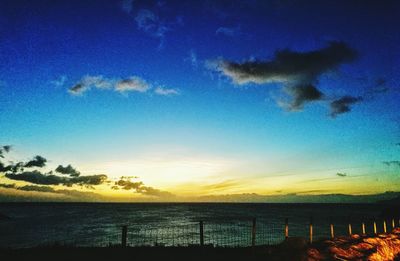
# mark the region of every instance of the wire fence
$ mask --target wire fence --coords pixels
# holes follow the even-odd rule
[[[289,237],[300,237],[308,239],[311,243],[316,240],[355,234],[370,236],[389,232],[394,228],[400,226],[400,219],[367,219],[363,221],[356,221],[350,220],[339,222],[332,222],[328,220],[320,220],[315,222],[311,219],[307,222],[294,222],[287,219],[280,224],[268,223],[268,220],[258,220],[254,219],[249,220],[225,222],[202,221],[170,226],[155,226],[151,224],[111,225],[103,226],[91,225],[78,228],[70,226],[56,227],[45,226],[40,228],[22,224],[17,227],[10,225],[0,224],[0,248],[23,248],[39,246],[54,246],[97,247],[128,246],[132,247],[145,246],[199,246],[232,247],[243,247],[279,244]]]

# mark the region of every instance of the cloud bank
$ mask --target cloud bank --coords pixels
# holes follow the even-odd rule
[[[41,185],[62,185],[70,187],[73,185],[90,186],[103,184],[107,180],[107,176],[103,174],[82,176],[78,177],[63,177],[49,173],[43,173],[39,171],[35,170],[33,171],[26,171],[19,173],[6,173],[5,177],[9,179],[29,182],[30,183]]]
[[[61,186],[72,187],[73,185],[84,186],[88,188],[94,189],[94,186],[105,184],[109,186],[111,182],[106,174],[87,175],[83,175],[75,168],[70,165],[65,166],[61,165],[58,165],[54,172],[52,171],[45,173],[39,170],[27,171],[24,169],[34,167],[41,168],[45,167],[46,159],[40,156],[35,156],[34,158],[26,163],[22,162],[13,163],[6,165],[0,161],[0,173],[4,173],[4,177],[10,180],[21,181],[27,182],[35,185],[18,186],[18,187],[14,184],[0,184],[0,188],[18,189],[16,190],[29,191],[46,192],[59,193],[52,186]],[[146,196],[162,198],[170,198],[175,196],[172,193],[144,185],[142,181],[134,182],[131,180],[139,177],[123,176],[110,187],[115,190],[123,189],[124,190],[132,190],[135,192]],[[4,153],[10,152],[11,146],[0,146],[0,154],[1,158],[4,158]],[[55,173],[61,174],[59,175],[53,173]]]

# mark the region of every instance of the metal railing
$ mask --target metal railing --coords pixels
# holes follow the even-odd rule
[[[27,229],[0,225],[0,247],[14,248],[57,245],[83,247],[98,247],[121,246],[133,247],[144,246],[191,246],[244,247],[264,245],[276,245],[291,237],[304,237],[311,243],[324,238],[330,238],[355,234],[370,236],[389,232],[396,227],[400,227],[400,220],[395,218],[387,219],[368,219],[364,221],[359,221],[334,223],[327,220],[315,222],[311,219],[306,223],[292,223],[286,218],[281,225],[270,224],[265,220],[255,218],[250,220],[230,222],[222,222],[202,221],[172,226],[156,226],[136,224],[117,226],[110,225],[102,227],[94,226],[88,226],[78,229],[74,227],[46,227],[42,229],[35,228]]]

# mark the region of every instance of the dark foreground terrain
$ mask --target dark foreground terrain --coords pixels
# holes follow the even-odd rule
[[[302,254],[305,251],[285,251],[276,256],[277,251],[267,247],[245,248],[238,248],[188,247],[150,247],[120,248],[116,247],[104,248],[86,248],[52,247],[44,247],[42,248],[37,248],[13,250],[1,250],[0,260],[116,260],[202,260],[206,261],[211,260],[302,260]]]
[[[241,247],[235,248],[228,248],[207,246],[173,247],[96,247],[85,248],[83,247],[51,246],[21,249],[0,249],[0,260],[110,260],[114,261],[125,260],[200,260],[208,261],[211,260],[245,260],[300,261],[341,260],[400,261],[400,229],[396,228],[390,233],[377,235],[373,237],[354,235],[350,237],[341,237],[330,240],[322,240],[310,245],[304,238],[290,238],[278,245],[274,246]]]

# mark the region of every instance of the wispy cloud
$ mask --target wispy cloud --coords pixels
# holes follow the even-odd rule
[[[125,12],[129,14],[133,11],[133,6],[134,0],[122,0],[120,4],[121,9]]]
[[[50,81],[51,84],[57,87],[62,87],[66,82],[67,81],[67,77],[64,75],[61,76],[54,80]]]
[[[160,20],[159,16],[154,13],[153,11],[146,9],[140,9],[135,17],[135,20],[137,24],[138,29],[139,29],[143,31],[149,35],[158,38],[163,39],[167,31],[171,30],[164,22]]]
[[[112,84],[112,80],[107,79],[100,75],[96,76],[85,75],[79,82],[72,86],[69,90],[70,93],[74,95],[80,95],[85,92],[91,89],[92,88],[104,89],[111,88]]]
[[[196,54],[195,50],[191,49],[188,53],[187,57],[184,58],[184,61],[187,62],[191,63],[192,67],[197,68],[198,66],[198,61],[197,52]]]
[[[241,29],[239,24],[238,26],[234,27],[220,27],[215,31],[216,35],[221,35],[231,37],[239,36],[242,35]]]
[[[147,82],[139,77],[131,77],[131,78],[118,81],[115,86],[115,90],[119,92],[125,92],[130,91],[141,92],[143,93],[148,91],[151,87]]]
[[[170,89],[161,87],[157,87],[154,91],[155,94],[165,96],[171,96],[178,95],[180,94],[179,90],[175,89]]]
[[[121,9],[126,13],[133,17],[137,27],[137,29],[143,32],[147,35],[154,38],[158,39],[160,41],[158,49],[162,49],[164,45],[165,39],[167,32],[173,31],[177,27],[183,25],[183,21],[182,16],[177,16],[171,19],[167,18],[165,15],[163,16],[163,12],[166,8],[165,3],[160,1],[149,7],[147,4],[146,8],[141,8],[139,4],[135,4],[135,0],[123,0],[120,4]]]
[[[400,167],[400,161],[383,161],[382,163],[388,166],[395,166]]]
[[[72,95],[81,95],[86,92],[93,88],[100,89],[105,89],[110,90],[121,93],[134,92],[142,93],[146,93],[153,89],[155,94],[167,96],[176,95],[180,93],[177,89],[172,88],[158,87],[154,88],[153,85],[142,78],[137,76],[133,76],[123,79],[117,80],[113,79],[109,79],[102,76],[94,76],[86,75],[68,90]]]

